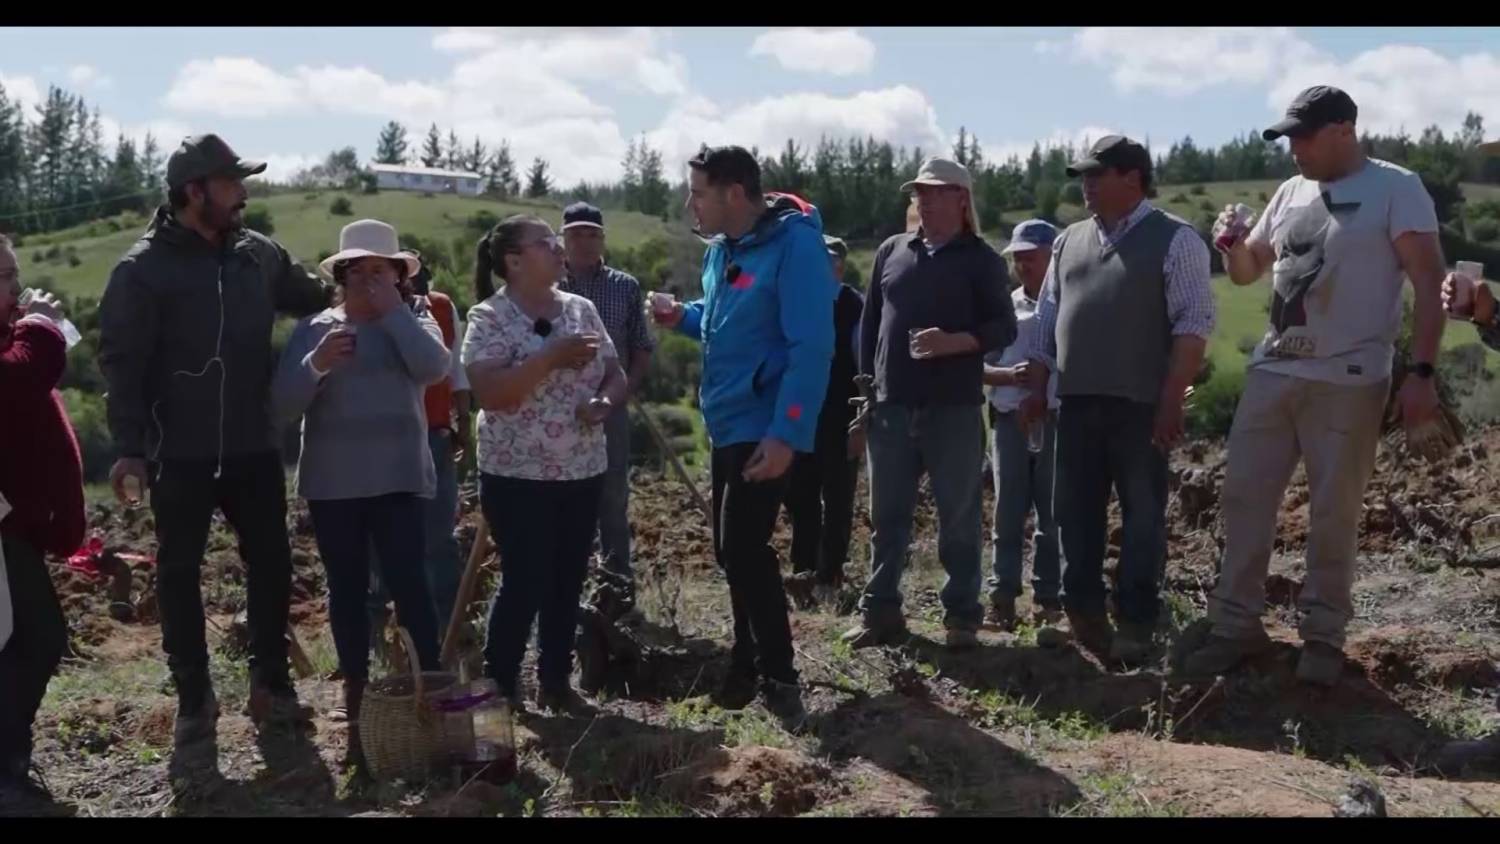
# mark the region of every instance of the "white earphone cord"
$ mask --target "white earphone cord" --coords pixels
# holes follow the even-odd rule
[[[222,477],[224,433],[226,375],[225,366],[222,356],[222,342],[225,323],[225,315],[223,289],[223,264],[221,259],[217,279],[218,309],[218,326],[214,354],[197,373],[179,369],[171,374],[175,377],[180,376],[194,378],[206,377],[210,367],[217,363],[219,374],[218,405],[218,436],[216,466],[214,478]],[[158,442],[152,458],[153,462],[158,461],[165,438],[165,431],[156,412],[161,400],[152,403],[151,413],[159,434]]]

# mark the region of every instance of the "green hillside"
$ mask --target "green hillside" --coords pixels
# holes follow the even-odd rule
[[[294,193],[251,199],[250,208],[263,204],[270,211],[275,237],[301,262],[312,265],[320,253],[336,250],[339,230],[350,221],[371,217],[393,224],[401,233],[439,242],[447,248],[458,237],[472,244],[476,234],[465,224],[475,214],[484,210],[501,217],[516,213],[535,213],[557,226],[562,212],[557,204],[522,201],[499,202],[486,199],[389,191],[370,195],[331,191],[306,194]],[[100,223],[75,229],[81,236],[69,237],[70,231],[26,240],[19,251],[25,274],[34,281],[50,276],[53,286],[72,295],[99,295],[115,263],[143,231],[144,222],[130,217],[120,231],[90,236],[84,232],[108,228]],[[638,213],[611,211],[608,216],[609,243],[616,248],[633,247],[653,236],[669,240],[690,237],[685,229]],[[348,217],[330,214],[330,205],[339,195],[348,198],[353,212]],[[51,260],[44,257],[56,247],[57,253]]]

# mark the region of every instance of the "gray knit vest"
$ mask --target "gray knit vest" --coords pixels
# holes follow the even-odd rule
[[[1113,245],[1102,245],[1094,217],[1070,226],[1057,263],[1059,309],[1056,331],[1059,396],[1113,396],[1154,405],[1168,370],[1172,341],[1171,326],[1166,307],[1164,260],[1178,228],[1189,224],[1155,208]]]

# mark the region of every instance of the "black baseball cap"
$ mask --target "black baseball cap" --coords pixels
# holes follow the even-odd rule
[[[1267,141],[1273,141],[1283,136],[1300,136],[1308,134],[1332,123],[1355,122],[1357,117],[1357,106],[1350,96],[1339,88],[1319,84],[1300,92],[1287,109],[1284,119],[1263,131],[1263,138]]]
[[[169,188],[178,188],[195,180],[218,175],[231,175],[242,178],[263,172],[267,166],[266,162],[243,160],[216,134],[209,133],[185,138],[180,146],[169,157],[166,168],[166,180]]]
[[[1066,174],[1072,179],[1110,166],[1121,172],[1139,171],[1142,175],[1143,184],[1149,182],[1152,172],[1152,161],[1149,153],[1144,146],[1122,135],[1106,135],[1094,144],[1085,158],[1074,162],[1066,169]]]
[[[569,205],[564,209],[562,231],[581,226],[603,229],[603,217],[600,209],[586,202],[580,201]]]

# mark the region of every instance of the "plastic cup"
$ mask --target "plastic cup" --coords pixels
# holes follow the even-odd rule
[[[1220,228],[1215,237],[1215,248],[1222,252],[1227,252],[1249,231],[1251,219],[1253,215],[1253,209],[1243,203],[1235,204],[1233,219],[1226,225]]]
[[[1450,316],[1461,319],[1466,317],[1460,315],[1467,314],[1473,305],[1474,287],[1483,276],[1483,266],[1480,262],[1466,261],[1458,261],[1456,265],[1454,277],[1454,292],[1450,305]]]
[[[672,294],[658,291],[650,293],[650,306],[654,314],[662,316],[668,315],[674,310],[676,302],[675,298]]]

